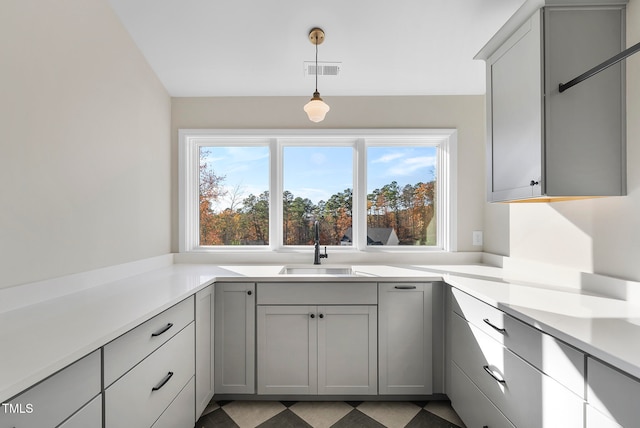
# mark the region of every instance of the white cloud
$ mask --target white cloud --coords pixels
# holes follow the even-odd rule
[[[327,160],[327,156],[325,154],[318,152],[314,152],[311,156],[310,158],[311,162],[317,165],[321,165],[325,164]]]
[[[290,191],[295,197],[300,197],[304,199],[306,198],[310,200],[315,204],[321,200],[327,201],[331,197],[333,193],[326,191],[328,190],[318,188],[302,187],[304,188],[290,189],[285,189]]]
[[[389,153],[383,155],[376,159],[371,161],[371,163],[388,163],[392,161],[403,157],[405,155],[402,153]]]
[[[422,156],[420,157],[416,157],[405,159],[398,163],[388,168],[385,175],[390,176],[406,176],[414,174],[417,171],[423,169],[428,169],[433,168],[436,164],[436,156]]]

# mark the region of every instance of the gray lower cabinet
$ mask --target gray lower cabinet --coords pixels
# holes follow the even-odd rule
[[[470,427],[515,428],[514,426],[490,400],[486,397],[463,371],[458,367],[456,363],[451,363],[450,372],[450,386],[448,394],[451,402],[455,404],[456,411],[462,420]]]
[[[640,380],[590,357],[587,360],[588,371],[587,386],[587,428],[612,428],[623,427],[628,428],[637,427],[640,420],[640,409],[638,405],[638,398],[640,394]]]
[[[63,426],[73,427],[80,426],[71,420],[87,423],[86,427],[100,427],[102,422],[102,403],[100,393],[100,374],[101,360],[100,351],[95,351],[12,399],[5,402],[0,410],[0,428],[29,428],[34,427],[51,428],[56,427],[71,416]]]
[[[192,426],[195,421],[194,381],[195,369],[195,347],[194,298],[189,297],[131,330],[103,347],[104,363],[104,414],[105,428],[148,428],[152,426],[162,426],[162,420],[175,419],[176,408],[180,408],[180,420],[182,426]]]
[[[187,397],[190,400],[188,404],[188,413],[185,414],[188,426],[192,426],[195,421],[194,411],[195,407],[193,390],[194,386],[193,379],[195,371],[194,339],[195,335],[194,323],[192,322],[140,362],[123,376],[105,390],[105,428],[146,428],[151,427],[180,395],[185,387],[191,390]],[[190,308],[193,314],[193,301]]]
[[[255,393],[255,283],[226,283],[222,282],[215,285],[214,348],[215,358],[215,394],[229,393],[250,394]]]
[[[195,365],[196,374],[195,379],[195,400],[196,404],[195,415],[196,419],[198,419],[214,395],[214,342],[213,338],[214,328],[214,286],[211,285],[195,294],[195,354],[196,358]]]
[[[193,404],[195,401],[195,379],[192,378],[153,425],[151,428],[190,428],[194,425],[193,412]]]
[[[448,393],[454,407],[466,424],[482,426],[516,426],[520,428],[567,427],[584,428],[584,405],[585,354],[479,300],[454,288],[449,295],[448,328]],[[477,400],[492,404],[484,410],[477,408]]]
[[[379,283],[379,332],[379,394],[421,395],[434,393],[432,383],[433,344],[432,332],[433,324],[432,307],[433,283]]]
[[[322,306],[314,305],[267,305],[258,307],[257,316],[258,394],[285,394],[368,395],[377,394],[377,308],[373,305]]]
[[[90,428],[94,427],[97,428],[102,426],[102,396],[96,397],[90,402],[70,418],[57,428]]]

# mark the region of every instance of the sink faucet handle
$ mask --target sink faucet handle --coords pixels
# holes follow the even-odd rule
[[[322,258],[328,258],[327,248],[325,245],[324,250],[324,254],[320,254],[319,257]]]

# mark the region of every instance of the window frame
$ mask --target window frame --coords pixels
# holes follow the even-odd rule
[[[353,207],[352,218],[353,244],[349,246],[330,246],[332,252],[373,252],[456,252],[456,187],[457,133],[456,129],[358,129],[288,130],[266,129],[247,130],[231,129],[180,129],[178,165],[179,185],[178,193],[179,201],[179,253],[200,252],[276,252],[280,253],[308,251],[309,245],[284,245],[282,192],[283,193],[283,160],[284,146],[353,146]],[[436,192],[437,246],[370,246],[366,244],[367,148],[372,146],[389,147],[394,145],[405,146],[437,146]],[[229,245],[199,246],[199,151],[202,146],[218,146],[225,147],[234,146],[269,146],[269,245]]]

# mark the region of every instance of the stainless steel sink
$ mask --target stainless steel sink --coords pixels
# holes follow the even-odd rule
[[[295,266],[285,266],[280,272],[280,274],[289,275],[322,275],[345,276],[352,276],[356,274],[350,266],[336,266],[308,265],[310,266],[300,265]]]

